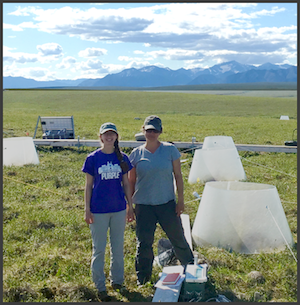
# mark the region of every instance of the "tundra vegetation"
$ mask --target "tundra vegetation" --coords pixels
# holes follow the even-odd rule
[[[90,231],[84,220],[84,192],[85,176],[80,170],[88,153],[97,148],[85,147],[58,148],[42,146],[37,148],[40,165],[3,167],[3,302],[97,302],[96,293],[90,274],[90,262],[92,249]],[[33,90],[6,90],[3,94],[3,137],[33,136],[38,116],[74,116],[76,137],[97,140],[99,128],[103,122],[112,121],[117,125],[122,140],[135,140],[134,135],[139,132],[146,116],[156,114],[161,117],[164,128],[161,140],[191,142],[194,136],[197,142],[202,142],[206,136],[222,135],[231,136],[236,144],[284,145],[284,141],[292,139],[292,132],[297,126],[297,97],[271,97],[177,93],[168,92]],[[255,301],[270,302],[297,302],[297,296],[297,250],[297,154],[287,153],[272,153],[240,151],[240,156],[249,182],[264,183],[276,186],[295,242],[295,247],[278,252],[247,255],[228,251],[224,249],[194,246],[201,259],[209,265],[208,280],[203,300],[221,294],[233,301],[251,302]],[[134,264],[135,254],[135,222],[126,224],[124,251],[126,292],[115,291],[107,284],[108,293],[118,302],[151,302],[155,290],[153,286],[159,278],[160,268],[155,267],[150,283],[137,288]],[[204,183],[188,184],[188,177],[193,155],[192,150],[182,150],[182,168],[185,190],[185,213],[189,214],[192,227],[197,211],[199,202],[192,195],[195,190],[200,195],[204,188]],[[156,255],[158,239],[166,237],[158,225],[153,249]],[[109,273],[109,247],[107,247],[105,273]],[[252,271],[260,271],[260,278],[251,278]],[[285,121],[279,119],[281,115],[288,115],[290,119]],[[36,137],[41,138],[42,134],[40,125]],[[130,153],[130,148],[124,148],[123,152]]]

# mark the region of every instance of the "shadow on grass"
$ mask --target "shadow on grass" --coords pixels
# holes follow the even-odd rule
[[[76,146],[72,146],[70,147],[66,146],[62,147],[58,146],[37,146],[36,149],[37,151],[44,152],[60,152],[64,151],[75,152],[79,154],[88,154],[97,149],[100,148],[100,141],[99,143],[99,147],[80,146],[79,148]],[[121,150],[125,153],[129,155],[133,149],[133,148],[122,147]]]
[[[77,286],[71,291],[70,292],[69,296],[74,300],[93,302],[98,302],[97,294],[95,290],[96,289],[91,289],[84,286]],[[129,302],[151,302],[152,298],[153,297],[144,297],[141,293],[137,292],[131,292],[126,289],[122,291],[118,291],[118,293],[123,296],[121,297],[116,296],[118,295],[113,295],[109,290],[108,293],[111,297],[110,303],[111,302],[124,302],[120,299],[123,297],[127,298]]]
[[[152,300],[152,296],[150,295],[146,297],[144,296],[139,292],[133,291],[129,291],[126,289],[123,291],[119,293],[124,297],[127,298],[129,302],[151,302]]]
[[[37,151],[44,152],[60,152],[64,151],[75,152],[81,154],[87,154],[100,147],[100,144],[99,147],[91,147],[93,148],[87,147],[82,147],[84,146],[79,147],[79,148],[75,146],[73,147],[69,147],[51,146],[37,146],[36,149]]]
[[[51,288],[49,287],[44,287],[38,291],[38,292],[27,286],[25,287],[17,287],[11,288],[3,292],[3,302],[20,302],[41,301],[46,300],[50,302],[68,300],[76,302],[100,302],[97,296],[97,293],[95,289],[91,289],[85,286],[65,287],[58,288],[56,287]],[[151,302],[153,296],[146,297],[138,292],[133,292],[126,290],[120,293],[123,297],[127,298],[129,302]],[[123,302],[120,297],[115,296],[108,292],[111,297],[110,302]]]
[[[37,298],[38,296],[38,294],[34,291],[31,289],[27,287],[23,288],[24,287],[16,287],[14,288],[10,288],[10,289],[6,291],[4,289],[3,294],[3,301],[6,302],[18,302],[25,301],[29,299],[31,299],[32,300]]]

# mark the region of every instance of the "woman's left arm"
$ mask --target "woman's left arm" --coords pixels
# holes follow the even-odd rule
[[[132,201],[132,196],[131,185],[128,178],[128,173],[122,175],[122,182],[124,191],[127,201],[127,210],[126,215],[127,213],[127,219],[129,223],[135,219],[133,210]]]
[[[180,157],[172,162],[173,164],[173,170],[176,183],[178,200],[176,207],[176,212],[178,216],[183,213],[184,209],[184,187],[182,175],[181,170],[181,168]]]

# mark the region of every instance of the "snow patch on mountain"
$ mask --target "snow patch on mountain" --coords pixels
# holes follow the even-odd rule
[[[224,66],[220,66],[220,68],[223,74],[224,73],[228,71],[232,70],[232,69],[231,65],[222,65]]]

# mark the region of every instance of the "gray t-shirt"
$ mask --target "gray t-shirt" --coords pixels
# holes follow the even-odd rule
[[[133,196],[133,203],[137,204],[158,205],[166,203],[171,200],[175,200],[176,198],[174,190],[173,171],[173,161],[178,159],[181,155],[175,145],[167,142],[162,142],[154,153],[152,153],[145,148],[145,144],[138,147],[133,150],[129,157],[132,164],[136,169],[136,177],[135,192]]]

